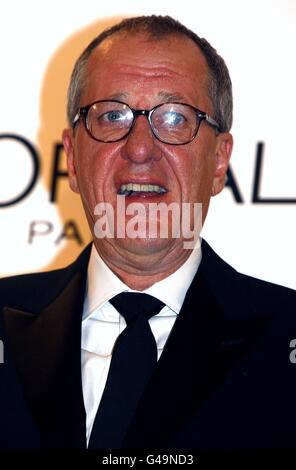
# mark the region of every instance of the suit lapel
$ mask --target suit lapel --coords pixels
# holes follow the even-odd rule
[[[222,279],[217,262],[211,265],[214,254],[208,246],[203,245],[203,261],[186,295],[184,303],[166,344],[154,375],[140,403],[125,440],[124,447],[165,447],[170,438],[194,412],[202,406],[220,386],[228,373],[247,350],[253,337],[257,334],[261,327],[260,323],[250,320],[252,308],[248,304],[244,294],[236,284],[232,268],[224,269]],[[232,297],[228,290],[229,299],[222,288],[229,283],[236,292]],[[233,299],[236,295],[240,302],[240,310]],[[221,283],[218,290],[215,282]],[[219,297],[219,288],[223,295]],[[218,292],[218,298],[213,292]]]
[[[162,446],[170,434],[181,425],[184,419],[192,412],[192,408],[196,406],[213,386],[212,377],[216,378],[217,374],[213,369],[217,369],[216,353],[218,340],[217,331],[219,320],[219,309],[208,297],[204,288],[202,279],[200,275],[187,294],[184,303],[159,361],[154,375],[141,401],[125,442],[124,447],[147,447]],[[195,287],[201,295],[194,295]]]
[[[83,307],[86,273],[79,271],[73,276],[59,295],[45,308],[38,315],[10,307],[6,307],[3,312],[7,333],[14,356],[15,364],[20,383],[29,408],[42,436],[46,447],[85,447],[85,412],[83,402],[81,374],[81,316]]]

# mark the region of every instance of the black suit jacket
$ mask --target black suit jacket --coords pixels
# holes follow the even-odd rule
[[[180,313],[167,342],[154,374],[140,402],[124,442],[125,448],[252,448],[265,447],[269,448],[296,447],[296,366],[289,358],[291,352],[290,341],[296,337],[296,293],[292,290],[239,274],[216,255],[204,240],[202,246],[203,257],[198,271],[188,291]],[[87,247],[77,260],[67,268],[55,271],[7,278],[0,281],[0,337],[4,345],[4,363],[0,365],[0,448],[86,448],[84,411],[81,377],[81,320],[90,247]]]

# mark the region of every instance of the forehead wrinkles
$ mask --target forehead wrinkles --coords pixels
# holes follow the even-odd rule
[[[126,77],[134,78],[170,79],[184,78],[184,67],[176,67],[176,64],[172,64],[162,59],[161,64],[157,64],[150,63],[146,65],[142,63],[139,66],[139,61],[135,60],[130,61],[133,63],[125,63],[124,61],[114,60],[103,57],[95,56],[96,55],[90,57],[87,67],[88,70],[87,77],[89,81],[98,79],[106,73],[111,74],[113,79],[114,78],[121,76],[120,79]]]
[[[86,88],[97,87],[101,80],[106,83],[105,80],[105,73],[112,76],[112,82],[121,84],[124,79],[138,81],[137,87],[142,83],[143,85],[155,82],[171,82],[173,86],[178,83],[182,83],[182,89],[187,83],[190,87],[193,82],[198,83],[198,86],[208,94],[208,78],[204,71],[197,69],[194,76],[184,73],[184,70],[173,70],[165,65],[152,67],[138,66],[139,65],[117,64],[112,63],[105,68],[103,63],[91,64],[89,62],[88,72],[86,78]]]
[[[180,35],[175,36],[171,35],[158,41],[149,37],[145,34],[137,33],[133,35],[120,33],[105,40],[93,51],[89,58],[87,67],[89,73],[93,72],[104,73],[105,69],[133,77],[139,75],[156,78],[173,76],[182,78],[190,76],[192,80],[197,78],[200,82],[204,78],[204,74],[208,75],[208,67],[205,57],[198,47],[192,40]]]
[[[144,41],[145,50],[137,48],[137,43],[128,41],[123,48],[123,44],[114,44],[114,38],[107,44],[102,44],[93,52],[89,58],[85,80],[84,92],[86,92],[86,87],[90,91],[101,85],[105,86],[112,83],[116,86],[126,79],[138,81],[137,86],[153,84],[153,81],[158,82],[166,89],[165,83],[161,83],[166,81],[176,89],[187,87],[192,90],[196,85],[199,90],[198,95],[202,90],[209,99],[209,82],[210,76],[208,66],[202,53],[199,49],[192,41],[185,38],[185,52],[183,49],[183,44],[177,44],[173,41],[162,41],[162,49],[158,55],[158,43],[154,41]],[[127,50],[127,57],[120,57],[120,52],[123,50],[123,56]],[[132,47],[135,44],[135,53],[134,55]],[[184,53],[188,50],[190,44],[189,55]],[[139,57],[139,50],[141,53],[141,60]],[[173,55],[169,53],[173,50]]]
[[[164,65],[160,66],[151,66],[147,67],[143,66],[122,64],[110,64],[109,70],[115,69],[118,73],[133,77],[139,77],[144,76],[148,78],[161,78],[178,77],[176,76],[183,77],[182,73],[175,71],[168,67]]]

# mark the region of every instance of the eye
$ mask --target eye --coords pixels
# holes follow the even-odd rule
[[[112,110],[98,116],[98,121],[100,121],[112,123],[124,120],[125,118],[126,120],[126,113],[116,110]]]
[[[187,126],[188,120],[184,114],[180,112],[173,110],[165,110],[157,109],[153,117],[153,123],[156,128],[160,129],[164,129],[166,128],[171,130],[176,129],[174,130],[181,129]]]
[[[128,128],[133,118],[132,112],[128,113],[126,109],[107,108],[107,110],[105,106],[105,109],[96,109],[92,117],[93,121],[93,126],[104,128]]]
[[[186,118],[181,113],[173,112],[165,112],[163,116],[163,123],[168,125],[175,126],[179,126],[185,123],[186,122]]]

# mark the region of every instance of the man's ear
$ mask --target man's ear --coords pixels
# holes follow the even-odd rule
[[[216,158],[215,172],[214,177],[212,191],[212,196],[214,196],[221,192],[224,187],[226,179],[227,171],[228,168],[233,146],[233,136],[229,133],[222,133],[217,136],[218,141],[217,144],[215,159]]]
[[[79,189],[75,165],[74,146],[74,141],[73,130],[71,129],[64,129],[62,137],[63,141],[63,145],[67,156],[67,164],[69,179],[69,183],[70,187],[74,192],[79,193]]]

